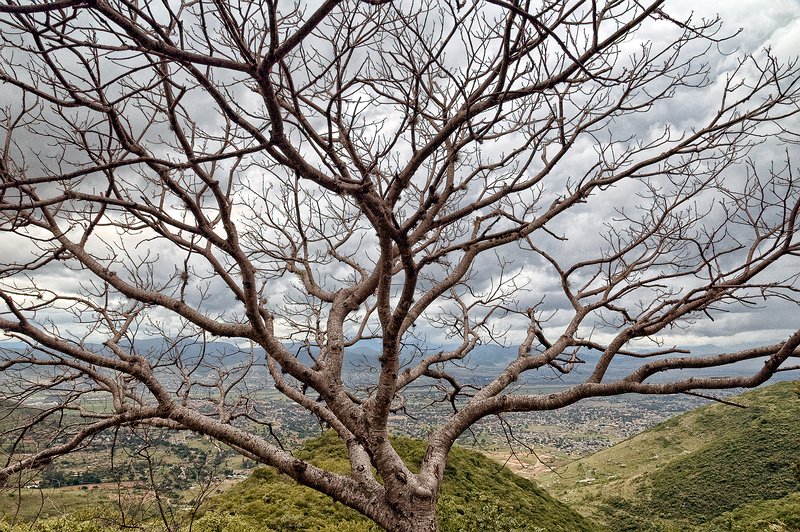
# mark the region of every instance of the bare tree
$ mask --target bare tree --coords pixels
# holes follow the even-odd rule
[[[33,2],[8,1],[0,6],[3,149],[0,163],[3,246],[0,329],[28,347],[3,350],[3,406],[9,426],[2,477],[45,465],[111,427],[149,425],[203,433],[342,502],[391,530],[437,530],[435,507],[449,450],[458,436],[487,415],[557,409],[585,398],[629,393],[662,394],[759,385],[798,355],[799,329],[772,345],[701,356],[669,339],[669,331],[700,325],[730,311],[768,312],[772,303],[797,304],[798,188],[788,148],[770,165],[754,156],[782,143],[791,149],[800,88],[797,62],[780,62],[769,50],[735,59],[718,52],[728,44],[719,22],[665,13],[662,1],[468,2],[323,1],[287,7],[275,0],[195,1],[68,0]],[[330,472],[296,458],[254,424],[269,422],[260,388],[272,386],[334,430],[346,445],[352,471],[347,475]],[[416,385],[452,402],[452,415],[432,430],[419,472],[413,472],[392,447],[387,424]],[[518,355],[486,382],[461,382],[454,373],[478,344],[518,338]],[[581,373],[585,379],[548,396],[526,393],[514,383],[546,372]],[[367,340],[380,343],[379,370],[347,380],[345,356]],[[729,368],[747,360],[763,360],[763,367],[745,377]],[[214,351],[210,342],[226,338],[241,351]]]

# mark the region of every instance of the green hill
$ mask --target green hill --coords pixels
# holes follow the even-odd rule
[[[800,530],[800,505],[796,504],[800,485],[800,399],[794,383],[780,383],[746,393],[732,400],[746,408],[717,404],[706,406],[672,419],[610,448],[570,464],[554,475],[543,477],[540,485],[572,507],[616,530],[686,530],[692,528],[728,530],[760,530],[753,520],[751,528],[735,528],[731,523],[742,521],[746,517],[760,516],[764,526],[775,525],[770,530]]]
[[[745,409],[716,403],[681,415],[610,448],[570,464],[551,474],[536,478],[544,489],[564,502],[557,501],[542,489],[475,451],[453,448],[445,473],[445,481],[439,503],[441,532],[500,531],[672,531],[800,532],[800,387],[792,383],[780,383],[744,394],[731,400]],[[368,519],[323,495],[299,485],[270,468],[259,468],[248,478],[205,503],[190,532],[219,532],[306,531],[356,532],[381,530]],[[111,510],[98,504],[92,508],[70,504],[70,514],[41,520],[32,526],[24,522],[12,531],[31,530],[38,532],[107,532],[121,528],[99,518]],[[347,473],[349,467],[342,445],[332,433],[307,441],[296,455],[331,470]],[[424,450],[422,442],[397,437],[393,442],[410,467],[420,463]],[[141,530],[159,531],[163,528],[154,519]],[[13,530],[0,519],[0,532]]]
[[[724,513],[711,521],[703,525],[702,529],[711,532],[779,532],[800,531],[800,492],[794,492],[780,499],[762,500],[746,504],[732,511]]]
[[[441,532],[496,531],[554,531],[574,532],[598,530],[593,523],[551,497],[528,480],[518,476],[477,452],[454,448],[445,471],[445,481],[439,503]],[[216,520],[233,530],[233,520],[246,531],[251,524],[259,530],[292,531],[326,531],[348,532],[379,530],[370,521],[355,512],[323,495],[298,485],[271,469],[259,468],[247,479],[211,500],[204,508],[206,513],[199,524]],[[306,443],[298,455],[312,462],[344,472],[348,469],[343,447],[333,435],[327,435]],[[424,451],[422,442],[399,437],[394,443],[408,464],[419,464]]]

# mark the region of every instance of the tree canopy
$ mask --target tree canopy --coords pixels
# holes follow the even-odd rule
[[[781,336],[744,348],[697,354],[675,332],[706,329],[725,314],[778,320],[797,304],[799,190],[790,151],[797,141],[798,63],[767,50],[726,56],[731,37],[717,20],[667,12],[663,1],[457,2],[365,0],[282,3],[275,0],[74,0],[10,2],[0,5],[0,83],[2,87],[0,330],[17,343],[2,349],[3,406],[36,414],[13,416],[1,475],[6,479],[77,449],[99,432],[118,426],[153,426],[200,432],[351,507],[390,530],[436,530],[435,508],[450,447],[473,423],[498,413],[558,409],[588,397],[630,393],[660,394],[755,386],[790,366],[800,341],[796,325],[776,327]],[[350,471],[329,471],[299,458],[252,427],[269,422],[272,386],[334,430],[347,446]],[[451,414],[432,428],[419,470],[411,470],[388,440],[390,415],[402,412],[415,389],[452,405]],[[485,379],[464,379],[462,368],[479,345],[512,345],[517,353]],[[580,376],[559,392],[538,395],[517,387],[521,379],[554,373]],[[346,355],[374,345],[377,359],[354,379],[348,378]],[[752,360],[761,361],[748,375],[731,369]],[[221,339],[234,349],[215,349]]]

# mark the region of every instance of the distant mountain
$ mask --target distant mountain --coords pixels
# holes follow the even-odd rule
[[[709,405],[676,417],[617,445],[570,464],[558,472],[541,478],[541,485],[555,496],[616,531],[665,530],[755,530],[800,531],[800,431],[800,397],[796,383],[782,382],[737,396],[729,400],[745,408],[720,404]],[[732,527],[744,517],[752,518],[749,529]]]
[[[127,351],[137,353],[167,369],[178,360],[185,364],[191,365],[203,358],[206,370],[221,366],[232,367],[246,363],[252,359],[257,364],[264,364],[264,351],[261,347],[240,346],[224,341],[204,341],[200,338],[185,338],[172,342],[161,338],[137,339],[134,347],[123,342],[120,346]],[[504,368],[518,356],[518,345],[503,346],[495,344],[476,345],[464,360],[446,364],[450,373],[465,383],[482,384],[498,375]],[[382,346],[380,339],[361,340],[345,350],[345,378],[363,379],[366,375],[373,374],[379,369]],[[552,382],[554,375],[564,386],[585,381],[601,355],[597,351],[582,350],[578,355],[585,363],[578,364],[569,375],[555,375],[552,369],[546,367],[526,374],[525,379],[533,383],[544,379]],[[621,379],[643,364],[664,356],[645,359],[618,355],[607,370],[606,380]],[[763,366],[763,361],[759,359],[726,366],[724,370],[712,368],[690,370],[694,376],[710,376],[726,374],[741,375],[752,374]],[[423,353],[418,346],[404,346],[401,355],[401,366],[412,365],[425,356],[456,348],[452,346],[426,347]],[[288,343],[284,344],[298,359],[307,364],[311,364],[320,351],[315,347],[306,348],[302,343]],[[710,344],[691,347],[691,355],[702,356],[723,352],[721,348]],[[650,381],[657,382],[677,378],[679,371],[661,373],[652,377]],[[25,349],[25,345],[18,342],[0,342],[0,349],[13,351]],[[88,348],[108,353],[108,349],[100,344],[88,344]],[[754,346],[741,345],[734,349],[743,349]]]
[[[445,482],[438,506],[441,532],[519,531],[578,532],[599,530],[595,524],[554,499],[531,482],[518,476],[477,452],[456,448],[451,453],[445,472]],[[325,496],[297,484],[269,468],[259,468],[247,479],[211,500],[203,508],[205,515],[197,522],[202,525],[205,520],[249,524],[259,530],[294,531],[341,531],[354,532],[375,530],[373,523],[355,512]],[[334,470],[345,472],[349,467],[341,444],[331,433],[307,442],[296,455]],[[399,453],[410,464],[420,463],[424,451],[423,442],[402,438],[394,441]]]

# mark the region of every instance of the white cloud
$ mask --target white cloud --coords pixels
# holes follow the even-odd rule
[[[667,9],[678,14],[694,11],[698,17],[712,17],[718,12],[724,21],[723,33],[733,33],[739,28],[745,28],[735,38],[719,47],[732,55],[716,57],[711,69],[722,69],[732,67],[740,53],[756,52],[768,45],[780,57],[792,57],[800,48],[800,3],[791,0],[759,1],[754,0],[705,2],[701,4],[687,0],[668,2]],[[577,209],[570,215],[568,223],[552,228],[557,232],[563,232],[571,241],[560,249],[563,255],[573,260],[597,254],[602,242],[602,222],[613,216],[616,207],[633,204],[633,186],[612,188],[593,198],[590,207]],[[778,324],[774,323],[775,310],[723,316],[712,322],[699,324],[667,336],[672,341],[684,343],[736,342],[761,336],[779,337],[790,325],[789,313],[780,314],[784,319]],[[659,134],[667,123],[683,126],[711,112],[719,94],[719,81],[725,78],[723,73],[714,70],[711,77],[718,82],[709,88],[688,91],[660,105],[650,113],[634,116],[621,125],[616,134],[623,135],[625,126],[645,138]],[[542,309],[556,310],[567,308],[557,278],[541,259],[513,251],[515,266],[521,268],[530,289],[520,306],[536,303],[545,294]],[[592,143],[587,141],[579,146],[558,170],[558,179],[577,178],[597,159]],[[5,237],[0,246],[5,261],[21,262],[29,254],[19,237]],[[73,272],[46,271],[37,279],[46,285],[75,289],[76,281]],[[157,274],[171,275],[176,265],[180,268],[182,257],[163,249],[156,249],[160,256]],[[475,276],[476,289],[488,286],[496,272],[490,267],[491,259],[478,264]],[[271,282],[270,293],[273,301],[281,301],[288,291],[286,278]],[[568,313],[560,312],[548,324],[548,332],[557,335],[568,320]],[[236,304],[229,298],[208,301],[210,310],[221,312]],[[510,318],[504,323],[513,324],[515,338],[519,338],[524,324],[516,318]],[[242,91],[242,99],[255,108],[258,101],[255,93]],[[381,126],[386,132],[396,126],[396,119],[388,118]],[[649,35],[644,31],[639,40],[658,39],[663,35]],[[209,122],[215,120],[214,114],[199,114]],[[222,288],[219,280],[213,280],[213,288]],[[556,248],[555,243],[545,241],[544,245]],[[263,179],[259,172],[254,172],[254,179]],[[342,272],[333,270],[328,272],[332,276]],[[625,46],[635,47],[636,41]],[[375,244],[366,237],[365,242]]]

